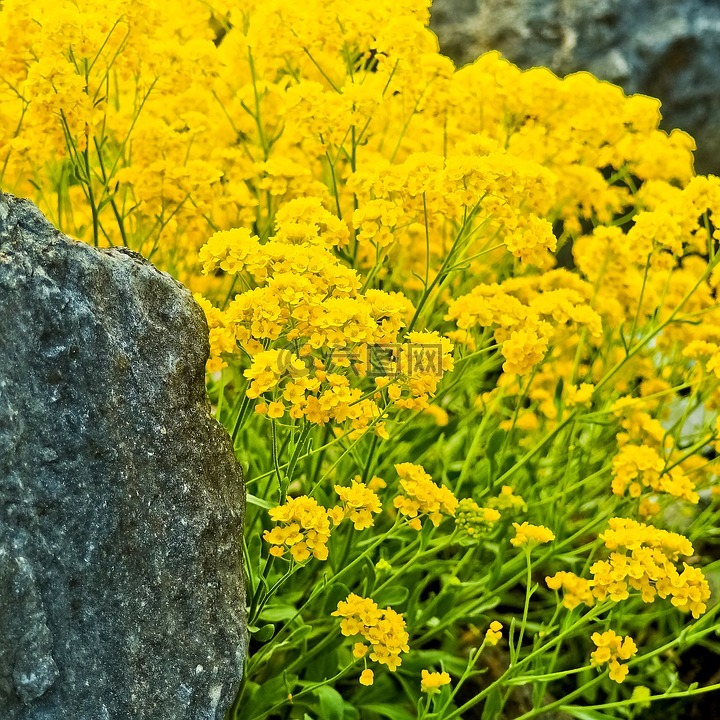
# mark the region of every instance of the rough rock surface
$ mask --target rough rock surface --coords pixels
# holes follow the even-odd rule
[[[717,0],[433,0],[432,28],[438,33],[442,50],[460,64],[469,62],[486,50],[497,49],[513,62],[524,68],[540,65],[548,66],[560,75],[586,69],[601,78],[621,85],[628,93],[640,92],[660,98],[663,104],[664,128],[679,127],[694,136],[698,145],[697,170],[720,173],[720,4]]]
[[[69,239],[57,232],[31,203],[0,193],[0,719],[5,720],[216,720],[224,717],[235,696],[246,648],[245,605],[240,545],[244,503],[243,478],[223,429],[209,416],[204,389],[204,363],[209,350],[204,316],[185,289],[131,251],[99,250]]]

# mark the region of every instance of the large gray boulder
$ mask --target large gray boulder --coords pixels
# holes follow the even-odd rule
[[[246,646],[245,607],[241,553],[244,495],[243,478],[225,431],[209,415],[204,386],[204,364],[209,351],[205,316],[186,289],[134,253],[122,250],[99,250],[58,233],[31,203],[0,193],[0,719],[5,720],[219,720],[231,705],[239,683]]]
[[[663,105],[663,126],[667,129],[679,127],[694,136],[698,144],[697,167],[702,172],[720,172],[720,3],[716,0],[433,0],[432,26],[438,35],[443,51],[461,65],[471,61],[488,49],[499,49],[508,59],[524,68],[543,65],[562,75],[580,70],[588,70],[600,78],[619,84],[629,93],[639,92],[661,98]]]

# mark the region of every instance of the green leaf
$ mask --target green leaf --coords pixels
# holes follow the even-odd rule
[[[248,712],[247,708],[254,707],[254,702],[252,701],[260,688],[260,684],[248,680],[245,682],[241,700],[241,707],[235,716],[232,716],[237,720],[244,720]]]
[[[492,460],[500,449],[507,434],[505,430],[497,429],[490,437],[486,446],[486,457]]]
[[[383,717],[388,718],[391,720],[416,720],[416,715],[399,706],[382,703],[372,704],[362,705],[360,709],[370,712],[373,712]]]
[[[270,509],[275,506],[273,504],[247,492],[246,497],[248,503],[265,509]]]
[[[285,640],[280,642],[276,641],[265,646],[264,651],[264,662],[268,662],[274,654],[282,650],[289,650],[298,644],[308,636],[312,634],[313,630],[311,626],[307,625],[301,625],[291,632]]]
[[[361,594],[365,596],[369,594],[371,588],[375,587],[376,583],[376,571],[374,563],[368,556],[359,565],[359,569],[361,576],[363,579],[363,591]]]
[[[296,675],[285,677],[284,673],[274,677],[267,682],[260,684],[252,695],[252,703],[244,702],[236,720],[248,720],[251,718],[263,716],[261,714],[276,705],[287,700],[288,692],[292,692],[294,686],[297,679]]]
[[[259,642],[268,642],[273,637],[275,630],[273,623],[268,623],[260,627],[252,626],[248,626],[248,630],[253,637]]]
[[[341,600],[345,600],[350,593],[349,587],[343,583],[333,583],[326,591],[324,594],[323,615],[328,615],[337,609],[337,605]]]
[[[554,398],[554,404],[559,414],[562,406],[562,398],[564,387],[564,381],[562,377],[558,381],[555,389]]]
[[[321,654],[314,656],[310,662],[305,666],[305,679],[314,682],[321,682],[327,678],[335,676],[341,668],[339,661],[339,657],[338,648],[344,643],[344,638],[338,633],[336,637],[329,646],[327,646]],[[307,645],[308,649],[312,649],[313,645],[320,641],[323,638],[311,639]]]
[[[266,622],[271,622],[273,623],[288,620],[294,617],[297,611],[294,606],[285,604],[273,604],[265,607],[260,615],[260,619]]]
[[[313,629],[310,625],[304,624],[291,632],[287,639],[282,645],[297,643],[303,640],[308,636],[312,634]]]
[[[486,458],[476,463],[474,472],[475,476],[473,491],[474,500],[479,498],[474,496],[477,491],[481,500],[484,497],[485,493],[492,488],[492,483],[491,479],[492,475],[491,470],[491,464]]]
[[[378,593],[373,599],[381,607],[399,605],[405,602],[409,596],[409,590],[407,587],[396,585],[390,585],[385,589]]]
[[[437,598],[437,602],[434,613],[441,618],[445,617],[453,611],[455,604],[455,598],[459,588],[456,586],[444,585]]]
[[[500,689],[496,686],[489,693],[484,705],[481,720],[498,720],[501,716],[503,704],[503,698]]]
[[[344,701],[339,692],[327,685],[323,685],[316,689],[313,693],[319,698],[320,717],[324,720],[343,720],[344,714]]]

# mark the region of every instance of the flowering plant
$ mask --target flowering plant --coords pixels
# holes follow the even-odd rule
[[[100,0],[5,0],[0,8],[0,185],[34,199],[62,231],[98,246],[124,245],[139,251],[190,287],[207,315],[211,348],[207,380],[215,415],[227,428],[247,475],[248,503],[244,541],[251,643],[234,720],[269,718],[461,718],[532,718],[560,710],[573,718],[628,717],[655,700],[670,711],[719,686],[693,668],[692,652],[716,652],[719,497],[715,462],[720,446],[719,178],[694,175],[691,137],[658,129],[659,103],[580,73],[560,79],[542,67],[523,72],[493,52],[458,70],[439,53],[425,0],[359,2],[262,0]]]

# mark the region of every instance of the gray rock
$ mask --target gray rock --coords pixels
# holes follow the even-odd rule
[[[661,98],[664,129],[681,128],[695,137],[698,147],[696,168],[702,172],[720,172],[720,4],[715,0],[433,0],[432,26],[438,35],[442,50],[460,64],[469,62],[486,50],[496,49],[522,68],[544,65],[561,75],[585,69],[599,77],[620,84],[629,94],[638,92]]]
[[[244,498],[243,478],[226,434],[209,414],[204,385],[204,364],[209,351],[205,318],[186,289],[131,251],[96,249],[60,235],[31,203],[0,193],[0,719],[5,720],[216,720],[224,717],[235,696],[247,647],[241,545]]]

